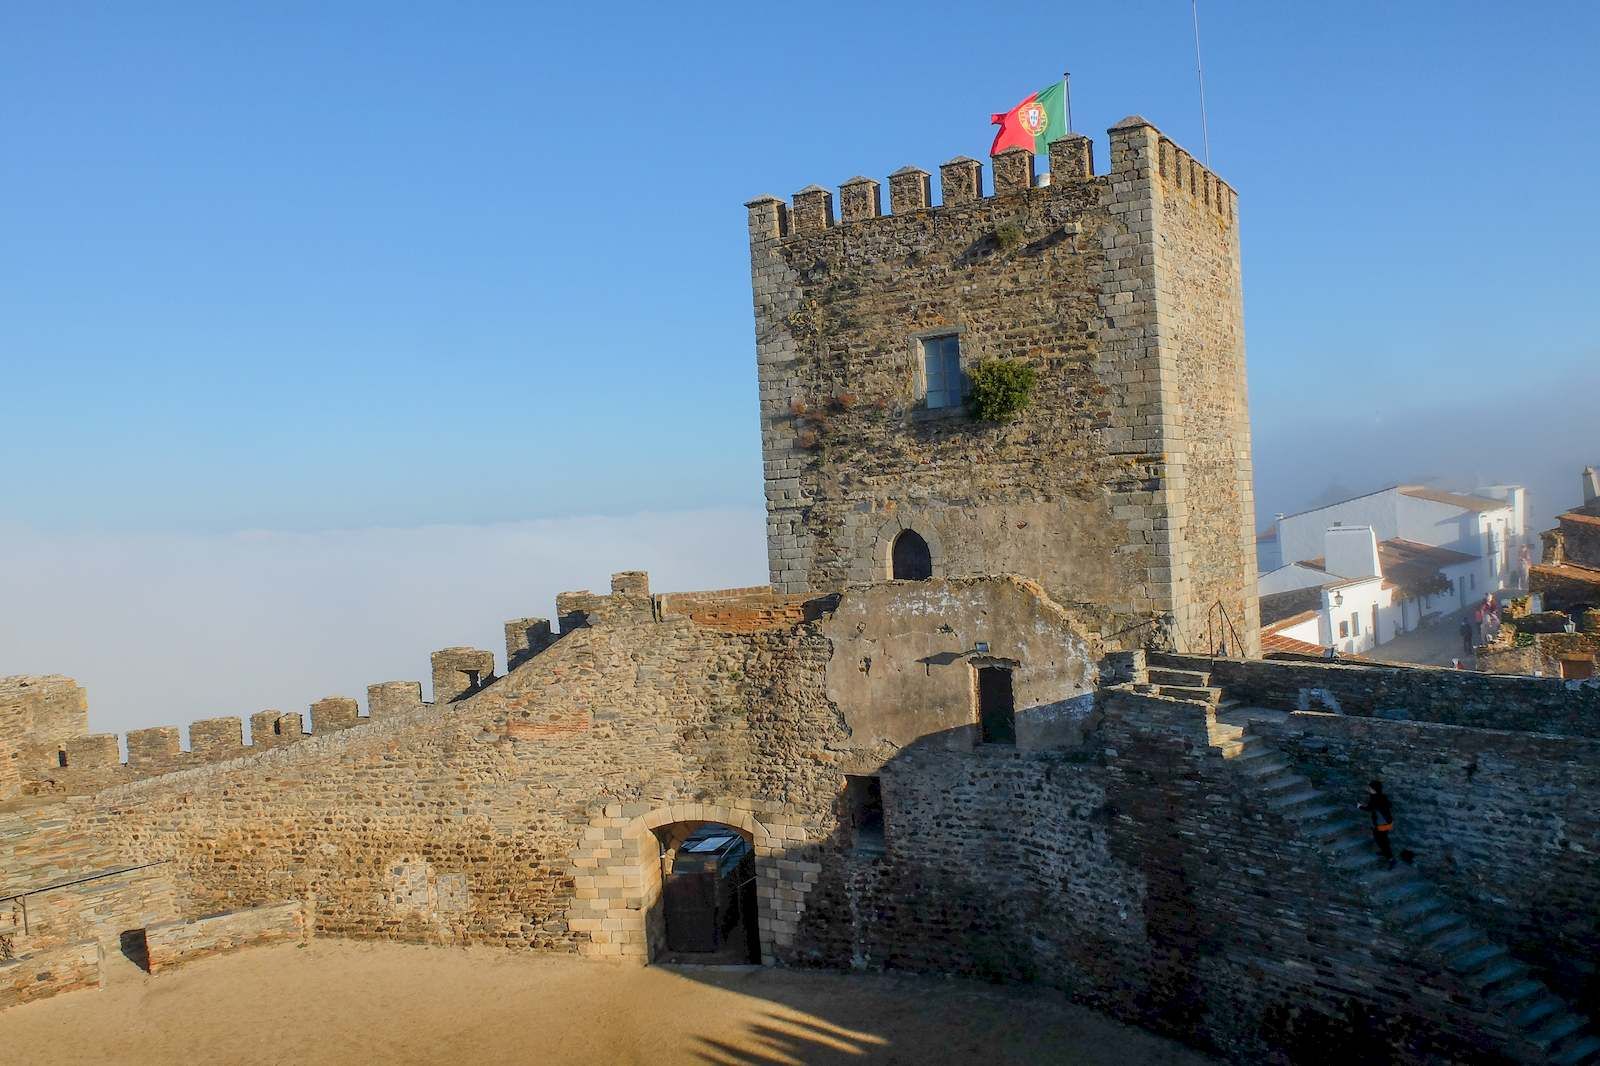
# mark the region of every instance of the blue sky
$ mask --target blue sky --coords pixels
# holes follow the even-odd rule
[[[759,477],[743,199],[987,150],[989,116],[1072,67],[1076,125],[1095,134],[1134,111],[1201,152],[1187,3],[1035,4],[991,13],[935,4],[698,5],[687,18],[656,5],[46,4],[4,4],[0,182],[6,253],[0,260],[0,351],[9,393],[0,515],[47,528],[318,529],[759,502]],[[1241,191],[1252,402],[1259,440],[1333,403],[1402,422],[1412,408],[1467,408],[1503,393],[1516,374],[1578,372],[1596,362],[1599,112],[1600,9],[1592,5],[1211,3],[1202,4],[1214,166]]]
[[[987,151],[990,116],[1071,68],[1076,126],[1095,135],[1103,168],[1106,126],[1135,111],[1201,154],[1188,3],[1181,1],[989,6],[936,4],[691,5],[36,3],[0,3],[0,366],[6,390],[0,523],[83,546],[105,538],[504,523],[563,516],[760,506],[760,471],[743,200]],[[1205,3],[1201,3],[1213,166],[1239,190],[1259,512],[1296,509],[1333,484],[1355,489],[1420,476],[1544,485],[1546,514],[1577,493],[1577,465],[1600,458],[1593,399],[1600,388],[1600,215],[1593,189],[1600,166],[1600,7],[1586,3]],[[80,668],[61,662],[0,662],[0,669]],[[759,580],[759,543],[735,575]]]

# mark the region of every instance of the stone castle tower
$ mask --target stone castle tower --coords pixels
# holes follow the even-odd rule
[[[1012,573],[1038,580],[1052,597],[1095,618],[1106,636],[1133,625],[1124,641],[1140,643],[1160,617],[1181,649],[1210,650],[1231,622],[1233,652],[1259,653],[1253,541],[1254,520],[1235,192],[1141,118],[1131,116],[1111,129],[1111,172],[1094,174],[1091,139],[1075,134],[1051,143],[1049,175],[1035,179],[1033,154],[1015,148],[993,159],[993,195],[984,196],[981,163],[958,157],[940,167],[941,205],[932,205],[929,173],[909,166],[889,176],[890,214],[882,214],[879,182],[860,176],[841,185],[837,221],[831,192],[815,185],[796,193],[791,206],[769,196],[748,203],[771,578],[779,591],[800,592],[883,578]],[[1023,360],[1037,372],[1031,403],[1009,424],[977,423],[964,410],[964,368],[991,358]]]

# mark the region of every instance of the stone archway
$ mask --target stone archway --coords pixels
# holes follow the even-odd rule
[[[886,519],[879,527],[865,556],[859,557],[853,565],[853,581],[864,583],[880,582],[894,577],[894,547],[904,532],[912,532],[926,545],[929,576],[933,578],[947,578],[946,554],[941,538],[924,516],[897,513]]]
[[[568,909],[568,929],[577,935],[577,950],[581,955],[647,963],[664,948],[665,928],[661,904],[663,879],[656,830],[682,824],[720,823],[741,832],[754,847],[760,917],[758,922],[761,962],[771,964],[793,941],[806,896],[821,866],[800,854],[812,834],[782,817],[782,805],[739,799],[678,803],[662,806],[646,804],[615,804],[593,811],[572,856],[573,898]]]

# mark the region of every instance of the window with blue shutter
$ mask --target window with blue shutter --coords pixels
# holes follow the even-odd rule
[[[953,334],[943,336],[924,338],[921,342],[924,366],[925,402],[927,408],[946,408],[960,405],[968,394],[968,382],[961,368],[959,336]]]

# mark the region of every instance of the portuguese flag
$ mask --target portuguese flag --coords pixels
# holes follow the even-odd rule
[[[992,123],[1001,127],[995,138],[990,152],[991,156],[1013,147],[1021,147],[1041,157],[1046,156],[1048,143],[1067,134],[1064,103],[1064,84],[1058,81],[1026,98],[1008,112],[992,115]]]

